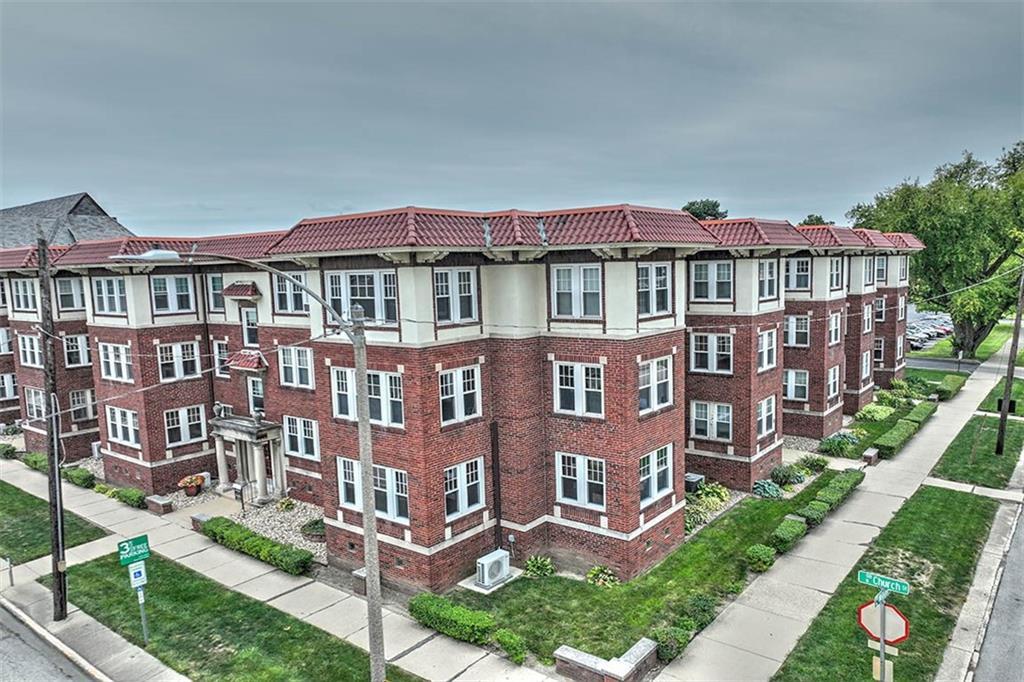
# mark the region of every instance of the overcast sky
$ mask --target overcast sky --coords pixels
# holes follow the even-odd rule
[[[715,197],[734,215],[798,219],[813,211],[840,222],[850,206],[907,177],[923,177],[967,148],[988,159],[1023,136],[1022,3],[818,3],[529,5],[353,4],[4,4],[0,10],[0,98],[2,105],[0,204],[6,206],[87,190],[112,214],[138,233],[195,234],[289,227],[302,217],[410,205],[481,210],[553,208],[627,202],[676,208],[693,198]]]

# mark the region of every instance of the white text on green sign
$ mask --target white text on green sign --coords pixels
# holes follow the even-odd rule
[[[119,542],[118,545],[119,559],[120,565],[125,566],[132,563],[145,560],[150,557],[150,552],[148,542],[148,536],[144,535]]]
[[[910,590],[910,586],[908,582],[901,580],[877,574],[863,570],[858,571],[858,582],[867,585],[881,589],[888,590],[893,593],[903,595],[908,595]]]

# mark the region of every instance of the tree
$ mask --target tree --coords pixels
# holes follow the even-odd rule
[[[728,211],[722,209],[718,200],[710,199],[705,199],[694,200],[687,203],[681,209],[688,212],[698,220],[719,219],[725,219],[728,215]]]
[[[803,220],[798,223],[798,225],[834,225],[835,221],[827,221],[819,214],[808,214]]]
[[[962,350],[965,357],[974,357],[977,348],[1002,316],[1016,304],[1016,274],[1021,266],[1024,241],[1024,143],[1019,142],[993,165],[987,164],[965,151],[961,160],[938,167],[929,183],[905,181],[878,194],[871,203],[855,205],[847,214],[857,227],[870,227],[886,232],[911,232],[923,240],[927,247],[911,259],[912,298],[921,309],[947,311],[951,316],[954,328],[953,353]]]

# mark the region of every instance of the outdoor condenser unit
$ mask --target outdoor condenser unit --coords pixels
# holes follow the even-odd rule
[[[503,549],[498,549],[478,558],[477,563],[476,585],[485,588],[491,588],[507,580],[510,574],[509,553]]]

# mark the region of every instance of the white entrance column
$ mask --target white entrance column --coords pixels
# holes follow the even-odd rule
[[[265,502],[269,499],[267,481],[265,450],[264,446],[259,444],[251,444],[251,449],[253,456],[253,464],[255,471],[257,485],[256,502],[261,503]]]
[[[286,462],[283,453],[280,440],[274,439],[269,442],[271,460],[275,492],[276,497],[283,497],[287,494],[286,471]]]
[[[218,476],[218,482],[217,491],[224,492],[231,489],[231,483],[229,479],[229,471],[226,457],[224,440],[222,436],[215,436],[215,444],[216,460]]]

